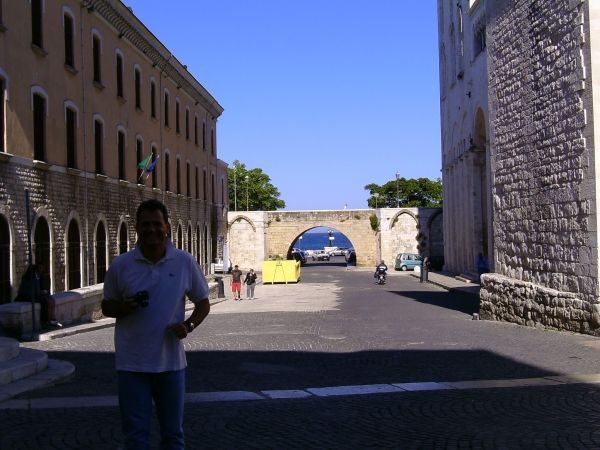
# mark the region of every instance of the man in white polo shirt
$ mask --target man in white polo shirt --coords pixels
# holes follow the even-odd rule
[[[127,449],[149,449],[148,441],[152,411],[152,401],[154,400],[161,433],[160,449],[184,449],[183,418],[185,390],[185,368],[187,364],[182,340],[202,322],[210,311],[207,282],[199,266],[191,254],[173,247],[169,238],[170,228],[167,209],[159,200],[148,200],[139,205],[136,215],[136,229],[138,240],[134,249],[116,258],[110,266],[105,276],[102,309],[104,315],[116,318],[115,335],[116,368],[118,372],[118,391],[125,445]],[[186,295],[195,305],[192,315],[185,321],[185,309]],[[147,290],[147,305],[134,299],[134,295]]]

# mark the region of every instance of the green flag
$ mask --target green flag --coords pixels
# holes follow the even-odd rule
[[[142,170],[146,170],[145,169],[152,157],[152,154],[151,154],[138,164],[138,168]]]

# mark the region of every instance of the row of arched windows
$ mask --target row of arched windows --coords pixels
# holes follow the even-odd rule
[[[82,287],[85,283],[82,267],[84,263],[82,247],[83,237],[78,220],[73,216],[68,224],[65,239],[65,289],[70,290]],[[42,286],[50,292],[54,292],[52,285],[53,258],[52,253],[58,250],[53,246],[49,224],[45,217],[39,217],[35,223],[32,235],[32,249],[34,262],[44,264],[45,270],[40,280]],[[199,264],[205,264],[208,260],[208,250],[211,238],[205,225],[203,230],[199,224],[193,229],[191,223],[185,227],[180,222],[172,239],[175,246],[194,255]],[[0,214],[0,304],[10,302],[12,293],[17,291],[18,287],[11,278],[11,230],[6,217]],[[94,272],[91,277],[91,282],[95,284],[103,282],[108,267],[110,263],[109,248],[110,241],[105,221],[98,220],[93,237],[93,264]],[[119,254],[127,252],[130,248],[130,242],[128,224],[123,220],[118,227],[116,239],[116,248]],[[17,284],[26,267],[17,270],[16,278]]]

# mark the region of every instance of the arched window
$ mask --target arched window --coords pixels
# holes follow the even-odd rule
[[[125,222],[122,222],[119,231],[119,254],[127,253],[129,244],[127,243],[129,242],[128,235],[128,231],[127,226]]]
[[[76,220],[71,220],[69,224],[67,235],[67,250],[66,254],[67,258],[67,286],[68,290],[75,289],[81,287],[81,246],[79,228],[78,224]]]
[[[179,134],[180,134],[180,103],[178,99],[176,99],[175,119],[176,121],[176,133]]]
[[[188,225],[187,238],[187,251],[190,253],[192,253],[192,230],[191,225]]]
[[[152,181],[152,186],[153,188],[157,188],[157,176],[156,174],[157,170],[155,165],[151,173]],[[157,159],[158,155],[157,154],[157,148],[154,144],[152,147],[152,162],[154,163]]]
[[[189,161],[187,162],[186,163],[186,193],[187,197],[191,197],[191,182],[190,165]]]
[[[195,241],[196,247],[196,260],[200,265],[201,263],[201,239],[200,228],[198,225],[196,228],[196,243]]]
[[[126,146],[125,137],[125,133],[122,129],[117,132],[118,156],[118,176],[120,180],[126,180],[125,157],[125,144]]]
[[[206,149],[206,123],[207,122],[203,121],[202,128],[202,148],[205,149]]]
[[[156,83],[152,78],[150,85],[151,107],[151,117],[155,119],[156,119]]]
[[[31,43],[41,49],[43,48],[43,29],[42,25],[43,9],[43,0],[30,0],[31,6],[31,14],[32,34],[32,38]]]
[[[75,67],[74,46],[75,25],[75,21],[72,12],[65,10],[65,7],[63,7],[63,16],[64,36],[65,58],[65,64],[73,68]]]
[[[207,199],[207,173],[206,169],[203,169],[203,200],[206,201]]]
[[[33,93],[33,136],[34,160],[45,161],[46,151],[45,153],[46,145],[45,124],[47,108],[46,99],[38,93]]]
[[[216,192],[215,185],[215,175],[213,172],[211,175],[211,200],[214,204],[216,202],[215,195],[215,190]]]
[[[211,153],[214,154],[215,154],[215,136],[214,129],[211,125],[211,133],[210,137],[211,141]]]
[[[137,183],[143,182],[141,177],[142,177],[144,170],[145,169],[140,168],[139,165],[142,161],[144,159],[143,154],[143,142],[141,138],[137,138],[139,139],[136,139],[136,159],[138,167],[137,170]]]
[[[72,107],[68,107],[65,109],[66,135],[66,151],[67,167],[74,168],[76,167],[76,137],[77,117],[77,113]]]
[[[186,140],[190,140],[189,126],[190,112],[189,108],[186,107],[185,116],[185,130]]]
[[[107,268],[107,250],[106,233],[104,225],[102,221],[99,221],[96,232],[96,257],[95,261],[96,267],[96,284],[103,283],[105,276]]]
[[[49,227],[47,222],[44,217],[40,217],[37,222],[35,227],[34,236],[33,252],[34,254],[34,263],[43,265],[45,269],[40,278],[40,284],[43,290],[47,290],[51,293],[51,280],[50,276],[51,248]]]
[[[198,139],[198,117],[196,114],[194,117],[194,144],[197,146],[199,144]]]
[[[169,107],[168,109],[169,103],[169,94],[168,90],[165,89],[164,94],[164,126],[168,128],[169,126]]]
[[[94,150],[95,172],[97,174],[103,174],[103,151],[104,129],[104,125],[103,121],[99,119],[94,119]]]
[[[5,133],[6,127],[5,123],[6,113],[6,105],[8,84],[7,79],[2,69],[0,67],[0,152],[7,152],[5,139],[6,139]]]
[[[4,216],[0,215],[0,304],[8,303],[11,302],[11,290],[10,267],[10,230],[8,222]]]
[[[178,156],[176,159],[176,192],[177,194],[181,194],[181,160]]]
[[[177,234],[177,248],[179,249],[183,249],[183,235],[182,226],[180,225],[178,225]]]
[[[101,64],[102,44],[102,40],[100,35],[92,29],[92,39],[93,73],[93,82],[96,83],[100,87],[102,87],[101,82]]]
[[[164,161],[165,168],[164,166],[165,174],[165,191],[170,191],[170,155],[169,153],[165,153],[165,163]]]
[[[199,186],[199,170],[198,166],[195,166],[195,197],[196,199],[200,199]]]
[[[117,91],[117,97],[124,98],[123,78],[124,64],[123,60],[123,56],[117,48],[116,53],[116,69]]]
[[[209,236],[208,231],[206,225],[204,228],[204,239],[203,254],[202,263],[206,265],[207,263],[208,265],[208,258],[209,240]]]
[[[135,95],[135,107],[139,110],[141,110],[141,81],[142,83],[141,75],[141,71],[137,66],[134,70]]]

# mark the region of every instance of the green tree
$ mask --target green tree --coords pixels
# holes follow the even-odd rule
[[[365,186],[364,189],[369,191],[370,196],[367,200],[368,207],[374,208],[417,207],[442,207],[442,180],[439,178],[434,181],[427,178],[410,179],[400,178],[399,179],[390,181],[381,186],[373,183]],[[374,194],[376,193],[380,194],[377,200]]]
[[[245,165],[236,159],[228,169],[229,206],[231,210],[235,210],[236,198],[236,186],[237,188],[237,211],[270,211],[285,208],[285,202],[279,198],[281,193],[278,190],[271,182],[270,177],[259,168],[251,169],[247,169]],[[246,175],[248,179],[246,182]]]

